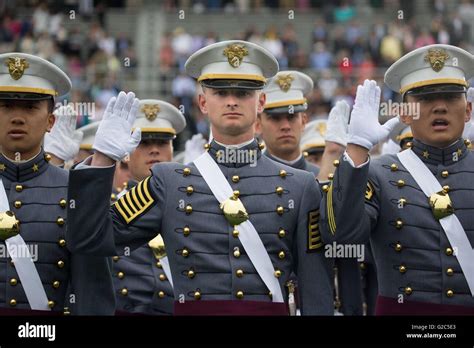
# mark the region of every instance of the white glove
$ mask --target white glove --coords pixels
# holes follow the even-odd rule
[[[474,139],[474,129],[472,120],[471,120],[464,124],[464,128],[462,136],[462,138],[467,139],[469,140]]]
[[[185,146],[184,164],[186,164],[190,163],[196,159],[205,151],[204,146],[206,144],[206,140],[203,138],[202,134],[198,133],[200,134],[195,134],[192,138],[186,141]]]
[[[473,103],[474,101],[474,88],[470,87],[468,90],[466,95],[467,101]],[[474,118],[474,108],[471,112],[471,119]]]
[[[327,123],[327,129],[325,137],[325,141],[329,141],[340,144],[345,147],[347,145],[348,135],[348,128],[350,112],[350,107],[346,101],[341,100],[336,103],[334,107],[330,111]]]
[[[358,85],[355,103],[351,115],[350,123],[348,128],[349,132],[349,138],[348,143],[359,145],[369,150],[383,139],[387,137],[390,132],[399,122],[398,117],[392,119],[381,125],[378,120],[381,91],[374,80],[365,80],[363,85]]]
[[[44,143],[44,151],[54,155],[65,162],[73,159],[79,151],[81,142],[84,134],[80,131],[76,131],[76,122],[77,116],[73,108],[69,105],[63,106],[54,111],[55,118],[55,122],[50,132],[45,134]]]
[[[139,101],[133,92],[126,93],[122,91],[117,97],[114,97],[109,100],[102,119],[97,130],[93,147],[94,150],[102,153],[115,161],[121,160],[132,153],[139,144],[141,140],[141,128],[135,129],[133,133],[131,132],[139,107]]]

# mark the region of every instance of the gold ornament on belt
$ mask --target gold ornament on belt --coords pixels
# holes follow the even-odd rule
[[[26,60],[25,58],[17,57],[9,57],[5,62],[5,64],[8,68],[10,76],[15,80],[19,80],[23,75],[25,70],[29,68],[29,64]]]
[[[16,218],[14,213],[10,211],[8,211],[0,213],[0,240],[5,240],[11,237],[18,235],[20,231],[20,223]]]
[[[243,45],[239,44],[230,44],[232,45],[228,45],[224,50],[223,53],[227,58],[230,65],[234,68],[238,68],[241,64],[245,55],[246,57],[249,53],[248,49]]]
[[[220,207],[223,212],[225,217],[232,226],[238,225],[248,220],[249,217],[243,204],[239,198],[235,195],[232,196],[220,204]]]
[[[450,215],[454,213],[454,209],[448,193],[442,191],[432,194],[429,198],[429,203],[433,213],[434,217],[439,220]]]
[[[165,246],[163,239],[160,234],[153,239],[148,243],[149,246],[152,250],[156,259],[161,259],[165,257],[166,257],[166,253]]]
[[[438,72],[443,69],[445,63],[450,57],[446,51],[446,50],[439,48],[441,49],[430,48],[424,58],[425,61],[430,63],[430,64],[432,68],[435,72]]]
[[[280,74],[276,79],[276,83],[279,85],[280,89],[286,93],[291,87],[292,82],[294,79],[294,77],[290,74]]]

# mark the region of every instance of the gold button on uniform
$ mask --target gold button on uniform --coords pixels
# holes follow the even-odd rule
[[[160,298],[164,298],[165,297],[165,293],[163,291],[159,291],[158,293],[158,297]]]
[[[187,167],[183,169],[183,175],[186,176],[190,175],[191,173],[191,172],[190,168]]]
[[[398,169],[398,168],[397,164],[393,163],[390,167],[391,171],[397,171]]]
[[[56,222],[59,226],[63,226],[64,224],[64,219],[62,217],[58,217]]]
[[[446,185],[442,187],[442,188],[445,193],[449,193],[450,189],[449,185]]]
[[[412,294],[413,291],[411,287],[406,287],[405,290],[405,294],[408,295]]]
[[[451,268],[447,268],[446,273],[448,276],[452,276],[454,273],[453,269]]]
[[[281,238],[285,237],[286,233],[287,232],[283,229],[280,229],[278,233],[279,237]]]
[[[274,276],[278,278],[281,276],[281,271],[277,269],[277,270],[274,271]]]
[[[182,252],[182,256],[184,257],[188,257],[189,256],[189,252],[188,249],[184,248],[183,248]]]
[[[278,255],[278,256],[280,259],[284,259],[285,257],[286,256],[284,251],[280,251]]]
[[[194,270],[190,269],[187,273],[188,278],[192,279],[193,278],[195,277],[195,273]]]
[[[334,178],[334,173],[329,173],[327,178],[329,179],[327,180],[333,180]]]
[[[10,285],[13,286],[17,285],[17,279],[13,278],[11,279],[10,280]]]
[[[189,227],[187,226],[186,225],[183,229],[183,232],[184,236],[188,236],[190,233],[191,232]]]
[[[121,288],[121,295],[126,296],[128,295],[128,289],[127,288],[123,288],[122,290]]]
[[[201,299],[201,293],[199,291],[195,291],[194,296],[195,300],[197,300]]]
[[[17,185],[16,184],[15,189],[17,192],[21,192],[23,190],[23,186],[21,185]]]
[[[15,208],[19,209],[20,207],[21,209],[22,203],[21,201],[20,201],[15,201],[14,204]]]
[[[45,154],[44,158],[47,162],[51,161],[52,157],[50,154]]]
[[[235,258],[239,258],[241,255],[239,248],[237,247],[238,248],[234,248],[233,255]]]
[[[323,185],[322,188],[323,191],[327,193],[329,190],[329,185]]]
[[[66,245],[66,241],[64,239],[60,239],[58,242],[59,246],[64,247]]]
[[[233,195],[235,198],[239,198],[240,194],[240,191],[239,190],[235,190],[233,191]]]
[[[406,266],[402,265],[400,265],[399,268],[399,272],[401,273],[405,273],[407,269],[406,270]]]
[[[188,214],[188,215],[192,213],[193,209],[191,205],[189,203],[187,206],[186,204],[185,212],[186,210],[186,214]]]
[[[366,268],[366,264],[363,262],[362,261],[359,265],[359,266],[361,270],[365,270]]]
[[[406,185],[405,184],[404,180],[401,180],[401,179],[397,181],[397,185],[398,187],[402,187]]]
[[[124,277],[124,273],[122,272],[118,272],[117,275],[119,279],[123,279]]]
[[[243,270],[239,269],[236,271],[236,276],[238,277],[242,277],[244,274]]]
[[[57,266],[60,268],[63,268],[65,264],[64,261],[61,260],[57,262]]]
[[[204,148],[205,150],[209,150],[210,149],[210,145],[211,144],[208,143],[204,144]]]
[[[277,186],[279,187],[276,187],[276,192],[278,195],[282,195],[284,191],[284,190],[281,186]]]
[[[60,282],[58,281],[54,281],[52,285],[54,289],[55,287],[55,289],[59,288],[60,284]]]
[[[397,219],[396,222],[396,227],[397,229],[401,229],[403,226],[403,221],[401,219]]]
[[[340,161],[338,160],[334,160],[333,162],[333,166],[338,167],[340,165]]]
[[[282,170],[279,171],[279,176],[283,178],[285,178],[287,176],[287,172],[286,171],[282,169]]]
[[[441,174],[442,176],[444,178],[448,177],[449,173],[449,172],[445,170],[444,172],[443,170]]]
[[[189,185],[188,187],[187,185],[186,192],[189,196],[190,195],[194,192],[193,186]]]
[[[243,291],[239,290],[238,292],[237,290],[236,296],[238,299],[242,299],[244,296],[244,295]]]
[[[232,231],[232,234],[235,239],[236,238],[239,236],[239,231],[235,229]]]
[[[402,250],[402,245],[399,243],[397,243],[394,248],[395,248],[396,251],[399,252]]]
[[[232,175],[232,180],[234,183],[238,183],[240,179],[239,176],[235,175],[233,177]]]
[[[278,215],[283,215],[284,211],[284,208],[282,206],[278,206],[276,210]]]
[[[454,295],[454,291],[450,289],[446,291],[446,296],[449,297],[453,297]]]
[[[165,275],[164,274],[160,274],[159,277],[160,281],[165,281],[167,279]]]
[[[55,306],[55,302],[53,301],[48,301],[48,306],[49,308],[53,308]]]
[[[119,256],[113,256],[112,258],[114,262],[117,262],[119,260]]]
[[[161,270],[162,266],[161,264],[159,261],[157,262],[156,263],[157,268],[160,268]]]
[[[447,256],[451,256],[453,253],[453,252],[452,248],[448,247],[449,248],[446,248],[445,252]]]
[[[15,299],[11,299],[9,303],[11,307],[12,305],[12,307],[16,306],[17,302]]]
[[[67,203],[65,199],[61,199],[59,203],[60,207],[65,208]]]

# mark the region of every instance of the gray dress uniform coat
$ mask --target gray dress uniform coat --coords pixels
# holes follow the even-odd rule
[[[395,155],[385,155],[360,168],[353,168],[346,160],[341,160],[334,177],[333,183],[321,208],[329,229],[324,229],[326,236],[341,243],[365,243],[370,238],[377,268],[379,291],[377,314],[389,314],[393,313],[412,314],[429,313],[433,307],[432,313],[460,313],[465,310],[474,313],[474,299],[471,295],[466,280],[451,246],[440,224],[434,217],[427,198],[411,176],[406,170]],[[412,149],[427,166],[450,196],[456,215],[464,228],[471,245],[474,245],[474,204],[472,198],[474,187],[474,156],[467,148],[465,142],[461,139],[445,149],[434,148],[414,139]],[[379,310],[380,302],[383,298],[384,308]]]
[[[138,313],[152,315],[169,315],[173,314],[173,306],[174,298],[173,289],[163,270],[161,263],[155,256],[148,244],[144,244],[130,253],[128,256],[114,256],[113,275],[116,298],[116,308],[118,312]],[[137,185],[137,181],[129,181],[128,188],[131,189]]]
[[[68,218],[73,228],[67,231],[73,251],[103,255],[123,254],[123,247],[137,248],[151,239],[160,231],[166,246],[174,284],[174,297],[181,303],[228,301],[249,305],[271,302],[271,295],[250,261],[233,228],[225,218],[216,199],[194,165],[185,166],[177,163],[159,163],[152,168],[152,175],[140,183],[109,209],[109,200],[114,168],[88,168],[71,171],[69,195],[77,201],[77,209],[68,209]],[[321,195],[317,183],[312,174],[281,165],[261,155],[257,141],[238,150],[256,154],[256,162],[241,160],[233,162],[217,160],[217,154],[226,149],[213,141],[208,152],[214,158],[233,189],[239,191],[241,199],[271,259],[282,290],[285,295],[285,284],[293,270],[298,276],[302,313],[331,315],[333,311],[330,275],[330,269],[321,249],[322,243],[319,233],[319,204]],[[97,198],[96,205],[89,205],[92,191]],[[83,222],[82,228],[74,228],[74,223]]]
[[[82,315],[113,315],[115,306],[111,276],[111,264],[105,258],[86,255],[73,255],[69,252],[66,234],[67,221],[66,216],[68,177],[68,171],[47,163],[48,156],[42,151],[36,157],[26,162],[17,164],[0,155],[0,174],[11,208],[20,222],[20,234],[27,245],[37,245],[38,256],[35,265],[53,311]],[[14,265],[10,258],[0,257],[0,284],[3,284],[0,293],[0,307],[12,309],[31,309]],[[6,249],[5,241],[0,241],[1,247]]]
[[[357,260],[353,259],[334,259],[334,263],[337,268],[338,282],[339,295],[337,307],[339,307],[340,312],[346,315],[362,315],[362,290],[360,284],[361,274]],[[316,178],[321,168],[309,162],[303,157],[303,156],[290,167],[307,171],[313,173]],[[278,158],[276,158],[267,151],[263,153],[269,158],[277,162],[281,163]]]

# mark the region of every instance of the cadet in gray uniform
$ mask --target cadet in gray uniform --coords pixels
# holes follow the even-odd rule
[[[48,163],[52,157],[43,151],[41,146],[45,132],[49,132],[54,124],[54,97],[68,93],[71,87],[71,81],[58,67],[40,57],[19,53],[0,54],[0,61],[5,63],[0,66],[0,144],[2,151],[0,158],[0,198],[2,222],[0,232],[0,244],[2,251],[11,250],[9,259],[2,254],[0,258],[0,281],[3,285],[0,295],[0,313],[7,314],[20,310],[42,311],[41,314],[55,313],[90,314],[113,314],[114,302],[112,283],[106,280],[111,276],[104,257],[97,257],[95,262],[90,261],[90,257],[69,254],[66,239],[66,217],[68,172]],[[24,245],[30,249],[29,255],[20,253]],[[97,292],[105,294],[109,291],[110,296],[96,297]]]
[[[123,252],[124,247],[138,248],[160,232],[165,243],[171,267],[175,299],[175,314],[249,314],[271,315],[288,313],[285,285],[292,270],[298,275],[302,314],[333,314],[333,308],[329,265],[322,252],[322,242],[318,231],[320,191],[313,175],[275,162],[262,155],[257,142],[253,139],[255,119],[265,104],[265,95],[261,93],[265,79],[274,75],[279,67],[275,58],[260,46],[244,41],[225,41],[208,46],[194,53],[186,63],[187,72],[205,87],[199,98],[200,110],[210,116],[214,138],[206,152],[188,166],[174,163],[161,163],[153,166],[151,175],[120,199],[109,211],[108,202],[115,161],[133,151],[140,141],[139,131],[130,132],[138,105],[133,93],[123,93],[110,102],[96,137],[94,156],[72,172],[69,196],[77,201],[76,208],[67,210],[72,223],[81,221],[83,228],[71,229],[68,234],[75,252],[109,255]],[[93,191],[97,204],[91,207],[89,200]]]
[[[266,150],[264,154],[271,159],[298,169],[305,170],[314,173],[315,178],[319,172],[319,168],[313,164],[306,161],[300,149],[300,142],[305,126],[308,121],[308,117],[305,112],[307,108],[307,103],[304,96],[311,92],[313,88],[313,82],[311,78],[305,74],[295,71],[280,71],[263,90],[267,98],[263,113],[258,115],[256,126],[257,132],[261,134],[266,146]]]
[[[471,227],[474,223],[472,198],[474,158],[461,137],[465,122],[469,122],[472,106],[466,100],[467,80],[473,75],[474,59],[471,54],[457,47],[446,45],[429,45],[407,54],[392,65],[385,74],[385,82],[392,90],[400,92],[412,108],[403,109],[401,120],[411,127],[414,138],[411,148],[394,155],[382,156],[368,165],[368,150],[388,134],[398,121],[394,119],[381,126],[378,121],[380,90],[374,81],[365,81],[363,86],[359,86],[349,128],[350,138],[346,153],[337,170],[323,208],[328,227],[327,236],[342,243],[364,243],[370,238],[376,264],[379,287],[376,314],[415,314],[419,315],[474,314],[472,252],[474,237]],[[365,203],[363,188],[366,184]]]
[[[170,282],[171,275],[168,264],[167,259],[163,260],[164,245],[160,235],[127,255],[121,256],[114,256],[114,282],[117,299],[117,311],[158,315],[171,315],[173,311],[174,297],[173,288]],[[128,163],[133,179],[127,185],[128,189],[124,190],[119,197],[135,187],[141,181],[147,178],[150,174],[150,169],[154,163],[171,162],[173,158],[173,146],[172,141],[186,126],[185,118],[177,108],[166,102],[158,100],[149,99],[140,101],[139,112],[133,127],[142,129],[141,142],[131,155]]]

